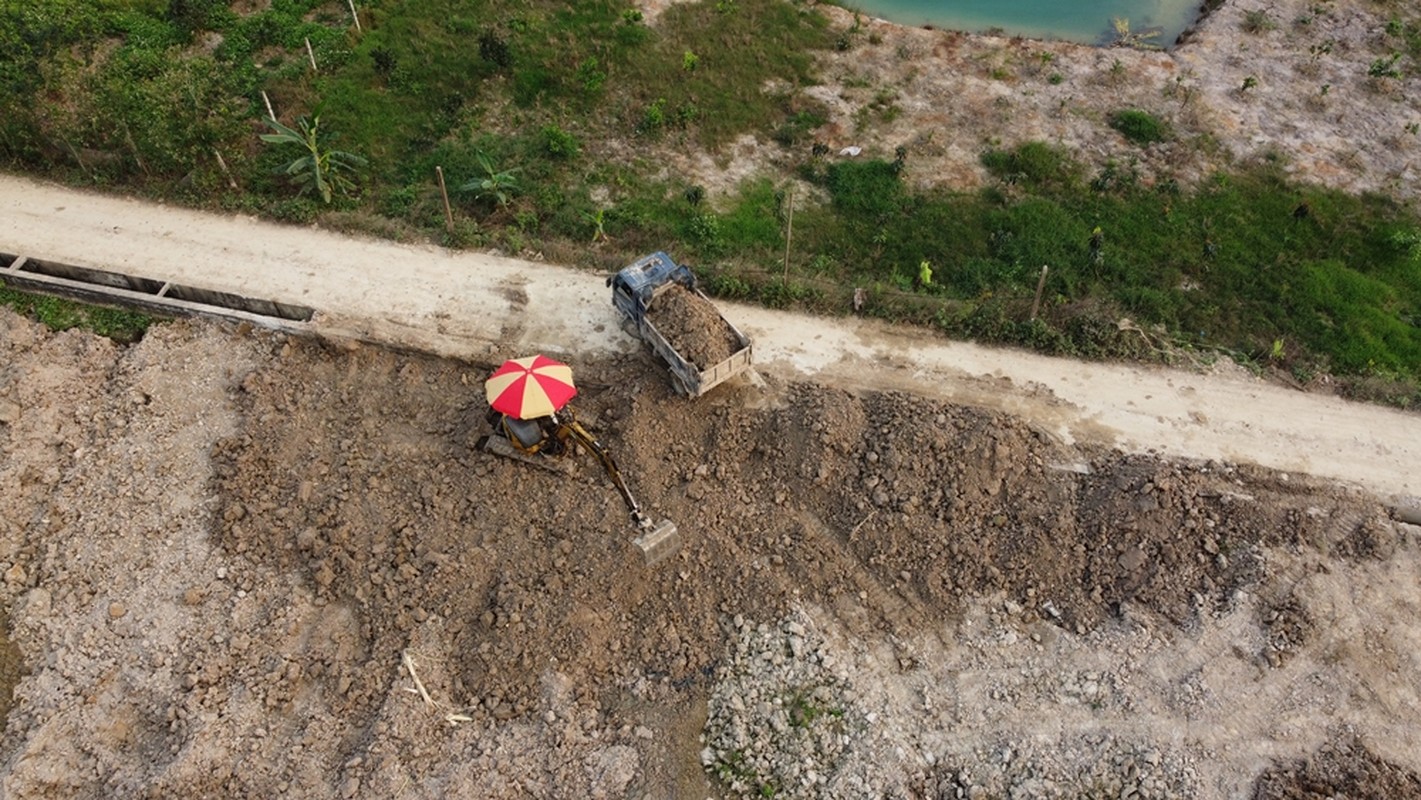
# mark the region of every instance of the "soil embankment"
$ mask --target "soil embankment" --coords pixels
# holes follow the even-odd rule
[[[168,324],[127,350],[80,333],[52,334],[5,314],[0,397],[21,410],[0,428],[0,542],[13,638],[28,665],[3,740],[8,797],[165,795],[352,797],[427,792],[495,797],[677,793],[849,797],[885,792],[918,798],[1050,784],[1067,793],[1116,784],[1144,796],[1237,797],[1269,768],[1268,786],[1317,780],[1321,768],[1343,792],[1379,763],[1403,789],[1418,769],[1415,672],[1419,530],[1390,520],[1377,497],[1304,477],[1217,462],[1160,459],[1062,442],[1019,417],[887,391],[853,391],[772,376],[764,389],[733,383],[694,404],[674,398],[649,353],[577,362],[582,398],[647,508],[680,524],[684,550],[656,571],[639,566],[624,510],[595,464],[562,478],[471,449],[482,420],[481,369],[464,362],[300,340],[218,323]],[[1291,766],[1320,752],[1319,768]]]

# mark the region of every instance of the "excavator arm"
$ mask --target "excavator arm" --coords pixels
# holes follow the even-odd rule
[[[562,429],[569,437],[580,443],[595,455],[618,490],[629,510],[634,523],[642,532],[634,541],[635,546],[640,550],[647,565],[653,565],[672,555],[680,549],[680,538],[677,526],[667,519],[657,523],[642,513],[615,461],[605,447],[574,418],[562,424]]]
[[[595,455],[617,489],[629,510],[633,523],[640,532],[633,542],[641,552],[647,566],[653,565],[676,553],[681,545],[677,526],[668,520],[656,522],[644,514],[632,494],[618,466],[606,448],[585,428],[578,422],[569,409],[566,415],[556,415],[536,421],[515,419],[491,410],[488,418],[495,430],[494,434],[482,438],[478,445],[480,449],[527,463],[545,467],[562,462],[562,456],[569,454],[574,443],[579,443]]]
[[[650,520],[642,514],[639,505],[631,493],[615,461],[608,450],[588,431],[578,421],[574,420],[564,424],[570,436],[593,453],[601,464],[622,497],[629,510],[633,520],[640,528],[650,526]]]

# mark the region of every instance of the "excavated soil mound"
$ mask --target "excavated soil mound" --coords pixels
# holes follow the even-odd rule
[[[1017,417],[903,395],[767,379],[767,389],[731,384],[694,403],[673,397],[649,354],[575,365],[580,401],[647,511],[677,521],[686,545],[659,569],[640,565],[627,512],[605,475],[586,457],[566,476],[474,450],[485,412],[480,386],[491,366],[283,337],[239,327],[191,322],[160,326],[130,349],[78,333],[54,334],[0,311],[0,400],[15,409],[0,426],[0,593],[26,666],[0,748],[6,797],[226,796],[358,797],[421,794],[492,797],[757,796],[772,778],[781,797],[944,796],[942,786],[1013,789],[1045,773],[1079,795],[1101,774],[1148,797],[1154,786],[1228,797],[1254,784],[1253,761],[1224,762],[1219,753],[1287,750],[1270,726],[1300,708],[1311,725],[1376,719],[1368,744],[1405,741],[1418,724],[1413,685],[1390,683],[1415,663],[1405,619],[1414,612],[1415,535],[1385,518],[1375,497],[1306,479],[1220,463],[1172,461],[1064,445]],[[828,732],[833,741],[781,732],[735,746],[760,721]],[[1220,733],[1179,742],[1171,730],[1221,710]],[[809,772],[789,764],[797,741],[826,761]],[[1282,770],[1275,780],[1303,785],[1311,776]],[[1337,756],[1365,765],[1363,750]]]
[[[647,316],[673,347],[699,369],[705,369],[724,360],[741,348],[735,335],[713,304],[697,294],[675,283],[658,295],[648,309]]]
[[[1256,785],[1252,800],[1312,800],[1316,798],[1386,798],[1390,800],[1414,800],[1421,797],[1421,778],[1415,773],[1380,759],[1353,738],[1330,743],[1308,758],[1270,769],[1261,776]]]

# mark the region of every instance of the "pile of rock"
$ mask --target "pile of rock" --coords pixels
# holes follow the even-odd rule
[[[737,615],[734,619],[734,641],[717,674],[717,683],[710,698],[701,759],[706,769],[723,783],[731,796],[750,798],[768,796],[790,798],[835,796],[836,774],[866,724],[847,675],[803,613],[796,613],[776,624],[754,624]]]
[[[909,794],[940,798],[978,798],[982,797],[1051,798],[1101,797],[1143,800],[1197,796],[1199,789],[1197,772],[1183,753],[1129,745],[1102,734],[1077,741],[1059,741],[1054,748],[1037,751],[1031,743],[1003,740],[980,751],[970,765],[941,762],[934,773],[918,776]]]

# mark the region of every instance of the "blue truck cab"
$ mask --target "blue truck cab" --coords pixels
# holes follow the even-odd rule
[[[740,346],[728,359],[699,368],[680,353],[655,326],[647,315],[658,294],[673,285],[679,284],[703,299],[710,306],[715,307],[698,287],[695,276],[689,267],[678,264],[666,253],[658,251],[637,260],[608,279],[614,305],[623,315],[631,332],[646,342],[667,364],[671,372],[674,386],[678,393],[694,398],[700,396],[737,373],[748,370],[752,362],[751,342],[741,331],[721,316],[722,321]]]
[[[613,303],[633,324],[640,324],[655,295],[658,288],[677,283],[692,291],[697,291],[696,279],[689,267],[675,263],[666,253],[659,251],[643,257],[621,270],[608,281],[613,290]]]

